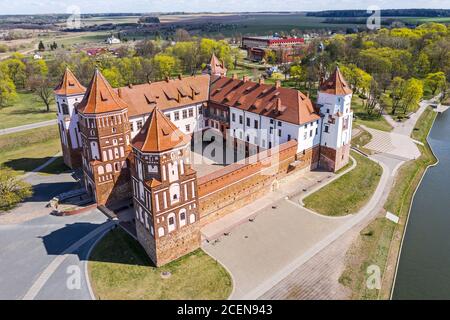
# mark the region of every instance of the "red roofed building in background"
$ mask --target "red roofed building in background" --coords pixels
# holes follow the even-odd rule
[[[261,61],[265,59],[266,55],[270,50],[276,53],[278,63],[286,63],[293,62],[297,58],[303,57],[308,47],[303,38],[298,38],[292,37],[288,38],[284,38],[272,36],[248,36],[246,37],[242,37],[241,47],[247,51],[247,55],[250,60],[257,61]]]
[[[237,206],[247,203],[263,192],[259,189],[276,185],[276,179],[297,170],[312,170],[319,167],[332,171],[340,170],[348,161],[352,126],[351,91],[338,68],[321,84],[316,105],[300,91],[282,87],[279,81],[274,85],[265,84],[263,78],[253,83],[246,75],[242,78],[224,76],[226,69],[214,55],[211,60],[215,74],[208,74],[113,88],[97,69],[86,89],[78,82],[73,74],[67,69],[59,86],[55,90],[64,162],[72,168],[82,167],[85,187],[99,206],[114,208],[133,205],[135,218],[130,222],[138,240],[156,265],[160,266],[198,248],[200,244],[200,227],[232,211]],[[203,171],[205,166],[195,171],[190,156],[192,147],[195,154],[204,153],[204,144],[216,140],[227,145],[233,153],[233,164],[208,174]],[[275,174],[260,174],[269,163],[276,163]],[[243,163],[234,159],[237,154],[255,162]],[[200,136],[200,152],[194,147]],[[218,135],[218,139],[211,139],[211,134]]]

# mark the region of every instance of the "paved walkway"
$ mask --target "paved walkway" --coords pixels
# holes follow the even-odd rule
[[[2,135],[19,132],[42,127],[48,126],[52,125],[57,124],[57,119],[54,119],[46,121],[40,122],[24,125],[10,128],[2,129],[0,129],[0,135]]]
[[[363,147],[374,151],[377,153],[381,153],[388,154],[399,159],[404,160],[409,160],[418,158],[420,156],[420,152],[414,141],[410,137],[406,135],[393,132],[387,132],[370,128],[363,125],[360,126],[367,131],[372,135],[372,140],[367,144]]]

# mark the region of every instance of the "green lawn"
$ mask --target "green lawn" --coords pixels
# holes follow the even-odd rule
[[[368,115],[363,105],[363,101],[358,95],[353,95],[352,104],[352,108],[354,112],[355,119],[354,121],[354,125],[364,125],[370,128],[376,129],[384,131],[391,131],[392,129],[391,125],[385,120],[383,116],[376,114]]]
[[[10,168],[17,174],[23,174],[32,170],[44,163],[61,150],[59,135],[57,126],[49,126],[0,136],[0,166],[5,166]],[[55,170],[58,168],[55,164]]]
[[[303,201],[306,207],[319,213],[330,216],[341,216],[356,212],[364,206],[369,200],[373,194],[377,186],[382,173],[382,169],[378,164],[355,152],[352,152],[352,155],[355,159],[357,163],[356,167],[352,170],[304,199]]]
[[[384,208],[400,217],[400,224],[395,224],[383,217],[379,217],[370,223],[362,232],[347,254],[346,267],[339,281],[352,290],[352,299],[389,299],[401,241],[414,191],[421,179],[428,165],[433,164],[436,160],[426,142],[426,138],[437,114],[427,107],[415,126],[419,129],[413,131],[412,137],[424,143],[425,147],[418,145],[422,155],[416,160],[405,163],[399,170],[393,186],[386,202]],[[382,285],[381,290],[369,290],[366,285],[367,275],[366,270],[369,265],[378,265],[382,273]],[[391,267],[386,269],[386,264]]]
[[[14,104],[10,107],[0,108],[0,129],[8,128],[27,124],[49,120],[56,119],[56,106],[52,104],[50,112],[46,112],[46,107],[44,103],[38,99],[38,97],[31,93],[27,92],[19,92],[18,97]]]
[[[108,299],[127,300],[134,299],[157,300],[202,299],[226,299],[232,292],[232,280],[227,271],[218,263],[203,251],[199,249],[160,268],[153,267],[150,260],[141,245],[119,228],[109,232],[97,245],[93,251],[88,264],[90,278],[96,297],[103,300]],[[169,271],[172,275],[165,280],[161,276],[162,271]]]

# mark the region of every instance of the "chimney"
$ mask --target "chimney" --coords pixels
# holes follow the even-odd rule
[[[182,75],[180,72],[178,75],[178,79],[181,80],[182,80]]]
[[[258,81],[258,83],[261,84],[259,85],[264,84],[264,78],[259,78]]]
[[[276,80],[275,84],[275,88],[277,89],[281,87],[281,81],[280,80]]]
[[[129,83],[128,86],[131,90],[133,87],[132,83]]]
[[[246,75],[244,75],[243,78],[243,82],[247,82],[249,79],[250,78]]]
[[[166,82],[169,82],[170,78],[169,76],[166,76],[165,79]]]
[[[280,111],[281,109],[281,99],[279,98],[277,98],[277,111]]]
[[[236,73],[233,73],[232,75],[232,79],[234,80],[238,80],[236,79],[238,78]]]
[[[118,88],[118,95],[121,99],[122,97],[122,89],[120,88]]]

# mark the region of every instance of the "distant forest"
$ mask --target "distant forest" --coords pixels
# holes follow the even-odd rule
[[[381,15],[385,17],[450,17],[450,9],[385,9],[381,11]],[[309,12],[308,11],[307,16],[324,17],[367,17],[371,15],[371,13],[369,13],[365,10],[327,10],[329,11]]]

